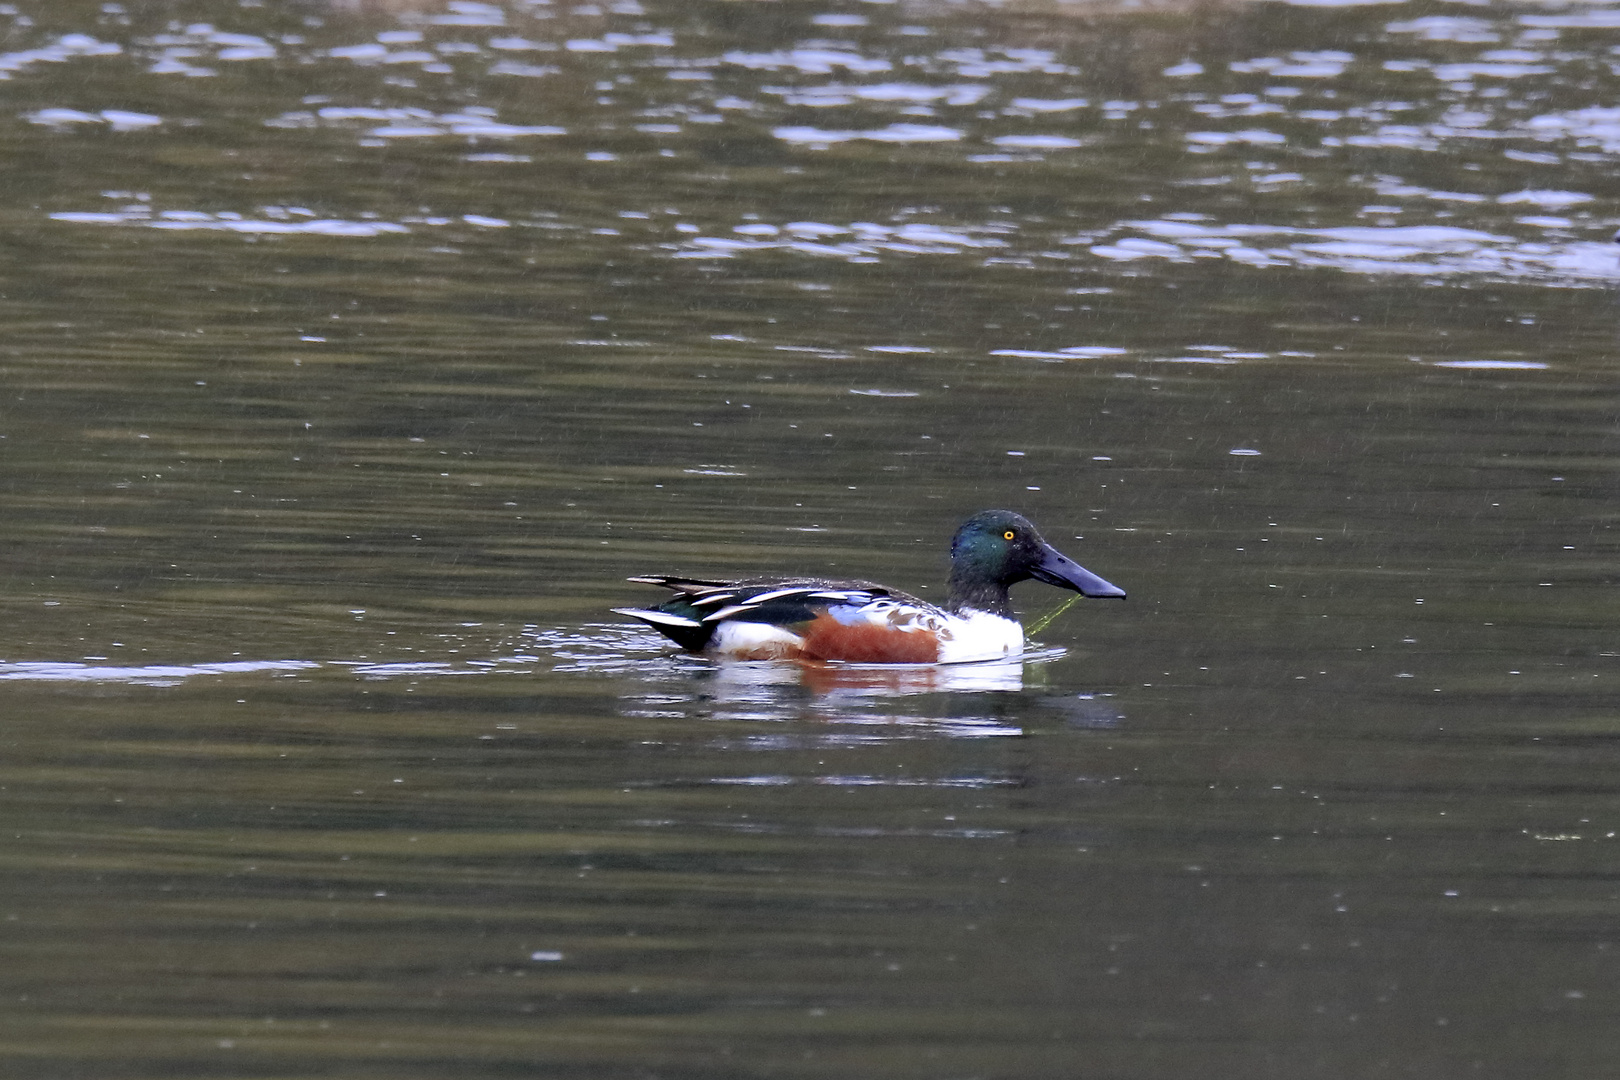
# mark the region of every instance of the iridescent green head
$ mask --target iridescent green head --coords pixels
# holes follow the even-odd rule
[[[1077,564],[1047,543],[1032,523],[1020,515],[1007,510],[988,510],[972,516],[957,530],[951,545],[950,594],[947,607],[983,610],[1012,617],[1007,591],[1011,585],[1032,578],[1091,597],[1125,597],[1125,592]]]

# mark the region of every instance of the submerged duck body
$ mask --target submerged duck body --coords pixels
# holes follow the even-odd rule
[[[633,577],[628,580],[670,588],[676,596],[654,609],[620,608],[613,610],[648,624],[686,651],[726,659],[767,660],[785,659],[863,663],[952,663],[997,659],[1022,652],[1024,633],[1010,605],[1009,586],[1032,578],[1091,597],[1125,597],[1125,592],[1075,563],[1047,543],[1029,521],[1010,511],[994,510],[973,516],[958,529],[951,544],[952,564],[947,601],[939,607],[911,595],[867,582],[793,578],[759,578],[736,581],[719,581],[670,576]]]

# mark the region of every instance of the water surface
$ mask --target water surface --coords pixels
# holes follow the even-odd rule
[[[1614,557],[1617,9],[1600,4],[1253,6],[1128,14],[910,4],[242,4],[0,5],[1,272],[0,567],[5,1000],[0,1056],[25,1076],[1569,1077],[1603,1075],[1618,1050]],[[1126,604],[1079,603],[1043,630],[1032,662],[952,672],[720,667],[677,656],[606,610],[652,599],[635,572],[835,574],[938,596],[954,525],[990,505],[1023,511],[1065,552],[1131,592]],[[1032,583],[1013,595],[1032,619],[1064,597]]]

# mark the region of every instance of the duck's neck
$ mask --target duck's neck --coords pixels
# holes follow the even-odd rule
[[[945,607],[951,612],[961,612],[965,610],[983,611],[1011,620],[1017,620],[1011,604],[1007,587],[992,581],[959,575],[954,569],[949,580],[949,589]]]

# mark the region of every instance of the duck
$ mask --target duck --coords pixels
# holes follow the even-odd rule
[[[667,588],[675,594],[658,607],[611,609],[654,628],[684,651],[719,660],[783,660],[867,664],[948,664],[1002,659],[1024,652],[1024,631],[1010,603],[1010,586],[1033,579],[1092,598],[1125,598],[1126,592],[1076,563],[1048,543],[1029,520],[1010,510],[985,510],[965,520],[952,537],[947,599],[940,607],[901,591],[865,581],[793,577],[761,577],[736,580],[712,580],[666,575],[634,576],[628,581]]]

